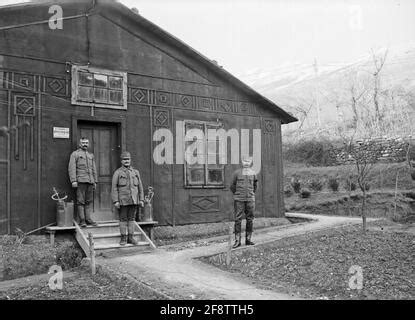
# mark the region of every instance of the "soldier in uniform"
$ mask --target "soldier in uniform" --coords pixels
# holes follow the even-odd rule
[[[88,152],[89,142],[88,138],[82,137],[80,140],[79,148],[71,154],[68,169],[69,177],[73,188],[76,188],[77,208],[81,227],[86,227],[87,224],[94,225],[98,224],[91,219],[93,195],[93,190],[95,190],[97,182],[98,182],[95,162],[93,154]]]
[[[120,245],[125,245],[129,243],[134,245],[138,245],[134,237],[135,218],[138,205],[143,208],[144,204],[144,193],[139,171],[131,167],[131,156],[129,152],[123,152],[121,155],[121,160],[122,166],[115,171],[112,180],[112,200],[116,208],[119,209],[120,221],[120,228],[121,238]],[[127,235],[127,230],[128,232],[128,238]]]
[[[234,201],[235,225],[234,229],[235,235],[235,241],[233,248],[241,247],[241,227],[243,214],[245,214],[246,220],[246,232],[245,245],[255,245],[251,240],[253,229],[253,224],[255,205],[255,194],[257,187],[257,178],[255,172],[251,169],[252,163],[252,158],[248,157],[244,157],[242,160],[242,168],[239,169],[234,173],[230,187],[231,192],[233,193]]]

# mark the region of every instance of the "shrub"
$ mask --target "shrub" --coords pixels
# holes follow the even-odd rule
[[[334,192],[337,192],[338,191],[339,183],[337,178],[335,177],[330,177],[328,180],[328,185],[330,189]]]
[[[333,144],[329,141],[322,140],[322,141],[310,141],[303,141],[298,143],[292,144],[285,148],[283,154],[284,160],[297,163],[303,163],[309,166],[329,166],[335,164],[335,159],[332,155],[332,151],[334,148]]]
[[[291,185],[295,193],[299,193],[301,189],[301,184],[300,180],[296,179],[298,178],[292,177],[291,180]]]
[[[317,192],[322,190],[323,186],[324,185],[322,181],[318,179],[312,179],[308,182],[308,186],[314,191]]]
[[[61,266],[63,270],[65,270],[79,266],[83,257],[83,256],[82,252],[80,248],[72,244],[68,245],[65,244],[62,248],[59,248],[59,250],[56,255],[56,263]]]
[[[291,197],[293,195],[293,191],[291,187],[289,186],[285,186],[284,191],[284,195],[287,197]]]
[[[353,191],[356,190],[357,186],[356,184],[351,177],[350,177],[346,179],[345,182],[344,186],[345,190],[349,191]]]
[[[305,188],[301,190],[300,194],[301,198],[309,198],[311,194],[311,192],[307,189]]]

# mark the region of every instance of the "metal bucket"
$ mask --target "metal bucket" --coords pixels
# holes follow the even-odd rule
[[[62,200],[58,200],[60,201],[57,201],[56,216],[57,226],[60,227],[69,227],[73,226],[74,208],[74,203],[72,202],[66,202]]]
[[[145,203],[143,210],[143,222],[146,222],[153,221],[152,212],[152,204],[150,203]]]

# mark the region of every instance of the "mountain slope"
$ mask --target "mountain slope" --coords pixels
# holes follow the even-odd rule
[[[367,107],[371,104],[373,99],[374,77],[375,67],[372,54],[369,54],[352,63],[343,63],[327,65],[305,64],[296,64],[284,65],[268,70],[253,70],[239,76],[243,81],[287,111],[292,113],[301,121],[285,127],[293,129],[311,130],[316,127],[334,127],[340,123],[353,118],[353,110],[351,106],[351,86],[357,95],[364,91],[366,97],[359,100],[360,108]],[[415,110],[415,103],[408,95],[415,95],[415,44],[388,49],[384,65],[380,73],[379,82],[380,101],[383,108],[388,112],[393,108],[399,108],[406,103],[406,99],[410,100],[409,109]],[[378,59],[384,56],[386,49],[376,51],[375,57]],[[396,98],[400,99],[398,106]],[[413,118],[407,121],[415,121]]]

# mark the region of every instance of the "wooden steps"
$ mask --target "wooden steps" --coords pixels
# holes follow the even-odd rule
[[[98,253],[119,251],[120,255],[124,251],[129,254],[132,252],[147,252],[157,248],[152,241],[142,229],[136,221],[135,224],[134,238],[139,243],[136,245],[129,244],[122,246],[119,244],[121,237],[119,229],[119,221],[99,221],[97,226],[89,226],[81,228],[74,220],[76,235],[76,239],[87,256],[88,258],[90,255],[89,234],[92,234],[94,245],[94,250]],[[139,224],[148,225],[144,221]]]

